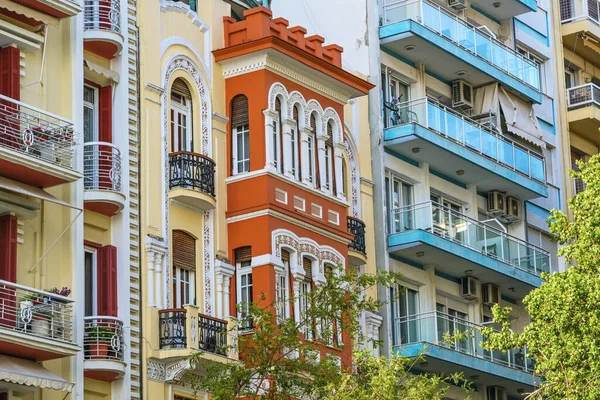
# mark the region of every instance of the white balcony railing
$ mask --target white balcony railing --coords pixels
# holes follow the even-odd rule
[[[410,19],[420,24],[446,39],[451,41],[460,47],[499,69],[507,73],[521,82],[538,90],[540,89],[540,77],[539,66],[505,45],[493,37],[487,32],[461,19],[454,13],[426,0],[384,0],[384,11],[382,26]]]
[[[73,130],[72,123],[65,119],[8,97],[0,95],[0,146],[55,165],[72,169],[74,165],[75,137]]]
[[[123,361],[123,350],[124,346],[123,339],[123,324],[121,320],[115,317],[105,316],[84,317],[84,358],[87,360],[100,360]]]
[[[516,143],[492,130],[489,126],[476,122],[465,116],[428,98],[421,98],[405,102],[394,104],[389,121],[390,125],[400,125],[410,123],[416,123],[460,144],[469,149],[485,156],[514,171],[545,184],[545,164],[544,157],[540,154]]]
[[[535,363],[533,358],[528,358],[526,349],[513,349],[506,352],[485,350],[482,346],[486,339],[479,330],[486,325],[476,324],[460,318],[437,311],[432,311],[403,317],[396,318],[394,333],[394,346],[400,346],[418,343],[429,343],[445,347],[458,352],[490,361],[491,362],[530,373],[534,373]],[[445,339],[450,335],[450,340]]]
[[[121,33],[120,0],[84,0],[84,30],[100,30]]]
[[[424,230],[495,259],[499,260],[514,267],[532,274],[538,276],[543,272],[550,272],[550,256],[549,252],[484,223],[461,214],[435,202],[429,201],[392,210],[392,219],[391,233],[401,233],[414,230]]]
[[[0,331],[7,330],[18,332],[33,337],[37,337],[71,343],[73,342],[73,300],[56,294],[31,288],[6,281],[0,279]]]
[[[121,155],[120,150],[110,143],[104,142],[89,142],[84,144],[84,188],[87,190],[107,190],[117,192],[121,192]]]
[[[559,0],[561,23],[565,24],[566,23],[575,22],[583,20],[588,20],[600,26],[600,2],[597,0]]]
[[[567,91],[567,98],[568,108],[570,109],[582,107],[590,105],[595,105],[600,107],[600,87],[592,83],[581,85],[576,87],[568,88]]]

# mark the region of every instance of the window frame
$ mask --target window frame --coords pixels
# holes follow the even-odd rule
[[[241,174],[250,172],[250,152],[249,147],[250,141],[249,134],[250,132],[248,123],[243,125],[239,125],[232,127],[233,141],[232,139],[233,167],[233,175]],[[242,150],[247,150],[247,158],[239,159],[238,155],[239,157],[238,138],[240,135],[242,138]],[[242,166],[242,169],[240,169],[240,162]],[[247,162],[247,168],[245,167]]]
[[[236,262],[236,276],[237,298],[236,310],[241,332],[252,330],[252,323],[248,323],[245,327],[243,322],[248,318],[243,316],[243,309],[247,310],[249,309],[242,304],[249,304],[253,302],[253,290],[252,261],[244,261],[240,262]],[[243,297],[244,289],[246,290],[246,294],[250,301],[246,302],[242,301]],[[248,276],[251,278],[246,280],[246,285],[242,284],[242,276]],[[241,306],[242,311],[237,306]]]
[[[172,278],[174,290],[173,297],[173,308],[182,308],[187,305],[196,305],[196,272],[189,269],[175,266],[174,265],[172,270],[173,274]],[[188,301],[183,301],[185,291],[182,292],[182,285],[187,287]],[[187,281],[181,279],[180,274],[182,273],[188,273],[188,277]]]
[[[92,265],[91,278],[92,282],[91,285],[92,289],[91,298],[92,307],[91,314],[87,316],[87,297],[88,293],[86,289],[84,292],[84,316],[89,317],[93,316],[97,316],[98,312],[98,249],[93,247],[88,246],[84,246],[84,254],[91,254]],[[85,264],[85,258],[84,261],[84,276],[86,275],[85,270],[88,268]]]
[[[169,98],[170,106],[170,116],[171,152],[177,152],[184,151],[193,152],[194,148],[193,131],[193,104],[192,99],[183,94],[173,90],[172,90]],[[181,144],[179,141],[181,134],[181,129],[179,123],[175,123],[175,117],[180,114],[185,117],[186,122],[185,126],[186,132],[186,138],[185,148],[182,148]],[[179,96],[180,98],[184,100],[185,104],[178,102],[173,99],[173,95]],[[176,125],[179,127],[177,136],[176,137],[174,129]],[[176,142],[178,145],[176,148]]]
[[[83,100],[84,114],[84,120],[85,118],[85,108],[92,110],[93,116],[93,130],[92,134],[93,140],[87,141],[85,137],[85,130],[84,132],[84,143],[96,142],[99,141],[99,88],[84,83],[84,91],[89,88],[93,93],[94,98],[92,103],[88,102],[90,101]],[[83,128],[85,129],[85,123]]]

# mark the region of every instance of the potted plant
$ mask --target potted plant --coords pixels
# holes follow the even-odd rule
[[[85,333],[88,349],[87,348],[90,359],[106,359],[108,354],[109,346],[115,333],[114,330],[109,328],[96,326],[90,326],[85,329]]]
[[[56,287],[54,288],[44,290],[50,293],[58,295],[63,297],[67,297],[70,295],[71,291],[68,287],[64,287],[60,289]],[[50,297],[49,301],[55,302],[64,303],[64,300],[54,297]]]
[[[50,333],[50,329],[51,323],[50,321],[52,317],[50,313],[46,311],[34,311],[33,315],[32,326],[32,333],[41,336],[49,337]]]

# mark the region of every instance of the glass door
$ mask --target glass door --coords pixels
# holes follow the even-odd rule
[[[418,292],[414,290],[405,287],[399,286],[396,290],[395,296],[396,298],[392,306],[393,308],[393,314],[397,320],[396,329],[394,333],[396,344],[411,344],[422,340],[418,324],[418,312],[419,308],[418,303]]]
[[[171,96],[171,108],[172,150],[173,152],[186,151],[193,152],[192,139],[191,101],[186,97],[175,92],[173,92]]]
[[[92,86],[84,85],[84,97],[83,101],[84,109],[84,125],[83,129],[84,133],[84,185],[85,189],[94,189],[99,187],[99,155],[100,147],[96,145],[85,146],[86,143],[93,143],[99,141],[99,132],[98,89]]]
[[[403,82],[388,68],[384,68],[382,72],[382,98],[384,106],[384,127],[389,127],[409,122],[409,113],[406,107],[400,108],[398,104],[409,100],[409,86]]]
[[[391,197],[390,202],[392,207],[391,218],[390,222],[393,229],[392,233],[399,233],[414,229],[414,225],[415,211],[406,206],[413,205],[413,186],[403,181],[396,177],[392,176],[388,180],[388,182],[391,186]]]

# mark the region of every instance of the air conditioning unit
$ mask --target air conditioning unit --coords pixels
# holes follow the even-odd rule
[[[489,191],[488,194],[488,202],[487,209],[488,213],[497,214],[506,214],[506,194],[496,191]]]
[[[478,280],[471,276],[465,276],[461,278],[461,294],[463,298],[470,300],[474,300],[478,298],[477,293],[477,284]]]
[[[463,80],[457,80],[452,82],[452,108],[459,108],[463,110],[469,110],[473,108],[473,88],[471,84]]]
[[[489,386],[487,389],[487,400],[505,400],[506,398],[506,393],[504,388],[496,386]]]
[[[468,8],[465,0],[448,0],[448,6],[453,8],[456,10],[462,10]]]
[[[483,304],[490,307],[496,304],[500,304],[501,295],[501,291],[500,287],[494,284],[488,283],[482,285],[482,298]]]
[[[510,196],[506,198],[506,202],[507,206],[506,211],[507,216],[511,217],[512,218],[518,219],[520,218],[521,210],[521,204],[520,200],[514,197]]]

